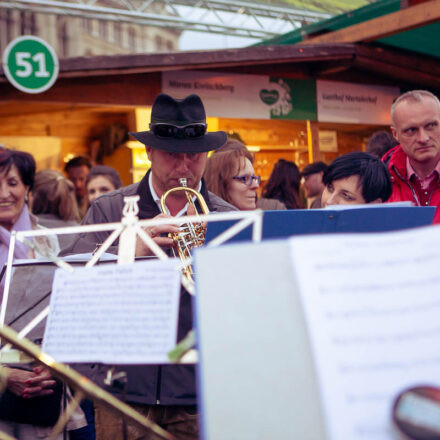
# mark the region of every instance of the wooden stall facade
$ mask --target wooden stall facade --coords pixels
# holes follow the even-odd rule
[[[58,155],[58,164],[49,166],[61,168],[64,160],[73,155],[89,154],[92,142],[109,126],[116,123],[126,125],[129,130],[142,130],[148,127],[148,108],[161,90],[161,73],[186,70],[275,76],[283,78],[304,79],[319,79],[377,85],[398,86],[402,89],[421,88],[429,89],[437,93],[440,89],[440,61],[436,58],[363,43],[322,43],[278,46],[259,46],[230,50],[186,52],[167,54],[108,56],[68,59],[60,61],[60,74],[56,83],[50,90],[38,95],[26,94],[17,90],[0,74],[0,142],[13,146],[27,138],[26,147],[42,157]],[[219,118],[214,124],[218,129],[239,134],[247,145],[259,145],[260,149],[256,154],[256,168],[266,179],[273,163],[280,157],[295,161],[302,167],[310,160],[320,159],[329,162],[339,154],[362,148],[369,135],[384,126],[321,123],[301,121],[238,119]],[[133,175],[130,171],[135,165],[129,148],[124,147],[103,162],[116,166],[126,184],[131,182]],[[313,135],[319,129],[338,130],[338,152],[320,154]],[[53,153],[45,152],[46,144],[52,143]]]

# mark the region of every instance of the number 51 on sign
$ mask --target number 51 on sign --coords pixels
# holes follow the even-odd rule
[[[3,64],[3,69],[8,80],[18,89],[24,92],[35,94],[43,92],[47,90],[53,85],[57,78],[59,69],[58,59],[52,47],[42,39],[34,36],[21,36],[11,41],[4,51],[2,60]]]

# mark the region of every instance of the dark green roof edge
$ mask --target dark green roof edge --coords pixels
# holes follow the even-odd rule
[[[401,9],[401,0],[382,0],[336,16],[319,22],[310,24],[285,34],[260,42],[254,45],[279,45],[294,44],[302,42],[304,36],[314,34],[321,34],[334,31],[382,16],[397,11]]]

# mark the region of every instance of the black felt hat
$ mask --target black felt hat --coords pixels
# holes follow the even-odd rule
[[[192,124],[206,124],[206,116],[203,104],[199,96],[194,94],[190,95],[183,99],[176,99],[166,94],[159,94],[156,98],[152,107],[150,129],[158,124],[167,124],[179,127],[186,127]],[[217,149],[224,145],[227,141],[227,133],[222,131],[214,132],[206,132],[200,136],[196,137],[186,137],[177,135],[172,137],[165,137],[155,134],[152,130],[139,132],[131,132],[129,134],[145,145],[153,148],[169,152],[186,153],[195,153],[206,152]]]

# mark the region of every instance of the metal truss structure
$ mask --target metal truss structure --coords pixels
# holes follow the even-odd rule
[[[286,4],[273,5],[262,1],[236,0],[0,0],[0,8],[16,9],[33,12],[74,16],[92,19],[127,22],[150,26],[171,28],[179,31],[188,30],[259,39],[269,38],[292,30],[306,23],[316,22],[330,17],[330,14],[294,8]]]

